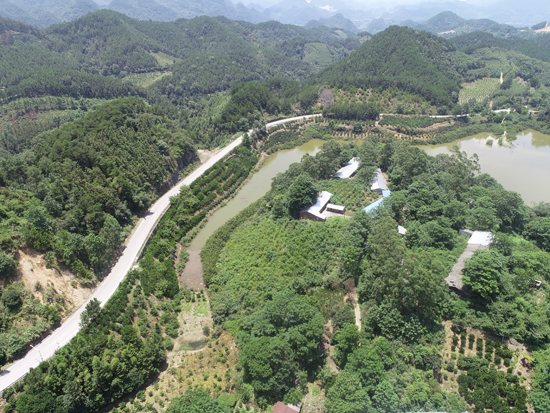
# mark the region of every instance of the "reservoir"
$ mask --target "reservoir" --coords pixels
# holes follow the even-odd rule
[[[318,139],[314,139],[296,148],[288,150],[281,150],[269,156],[262,166],[242,188],[238,192],[236,196],[227,203],[227,205],[219,209],[209,217],[206,226],[199,232],[190,245],[190,250],[195,251],[202,249],[210,236],[220,227],[252,203],[259,199],[267,193],[271,187],[271,181],[277,174],[286,171],[292,163],[300,162],[303,156],[307,153],[314,155],[318,152],[325,141]]]
[[[435,156],[442,153],[449,154],[452,147],[457,144],[469,157],[474,154],[478,154],[481,172],[490,174],[508,190],[518,192],[522,197],[527,205],[532,205],[542,201],[550,203],[550,185],[541,184],[550,173],[550,136],[529,130],[517,136],[517,140],[513,142],[513,147],[500,147],[495,138],[492,146],[486,145],[487,139],[493,137],[488,133],[483,133],[446,144],[420,146],[428,155]],[[318,152],[325,141],[321,140],[313,140],[296,148],[289,150],[283,150],[270,155],[263,165],[229,202],[210,216],[206,225],[193,240],[189,249],[195,251],[202,249],[210,236],[220,227],[249,205],[259,199],[267,193],[271,187],[271,180],[279,173],[286,171],[292,163],[299,162],[306,153],[314,155]]]
[[[428,155],[435,156],[442,153],[449,154],[452,147],[457,144],[469,157],[474,154],[478,154],[481,172],[491,174],[505,189],[519,193],[528,207],[543,201],[550,202],[550,186],[544,180],[550,175],[550,136],[531,130],[527,130],[517,136],[517,140],[513,142],[513,147],[500,147],[494,138],[492,147],[486,144],[488,138],[493,138],[489,133],[483,133],[459,140],[448,144],[420,146]]]

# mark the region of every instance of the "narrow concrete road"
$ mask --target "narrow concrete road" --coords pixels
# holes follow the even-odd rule
[[[68,343],[79,331],[80,316],[86,305],[91,299],[96,298],[104,305],[113,294],[128,272],[134,265],[149,236],[170,205],[169,198],[178,194],[182,185],[189,186],[207,170],[241,144],[242,136],[232,142],[157,200],[149,209],[130,239],[121,256],[108,275],[99,286],[85,304],[81,307],[58,328],[47,336],[41,343],[37,345],[22,358],[6,369],[0,375],[0,391],[12,385],[26,375],[30,368],[36,368],[41,362],[53,356],[56,350]],[[276,121],[266,125],[267,129],[281,124],[313,117],[321,115],[310,115]]]
[[[471,258],[478,249],[489,249],[485,246],[480,244],[468,244],[465,250],[458,259],[451,271],[446,279],[447,284],[452,287],[462,291],[462,275],[461,273],[464,267],[466,260]]]

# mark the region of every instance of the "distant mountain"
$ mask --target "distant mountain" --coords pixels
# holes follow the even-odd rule
[[[338,13],[354,21],[357,15],[364,15],[366,11],[358,11],[351,8],[344,2],[340,0],[308,0],[304,1],[288,0],[284,0],[279,3],[270,7],[264,9],[262,13],[265,17],[271,20],[276,20],[287,24],[304,25],[308,24],[312,20],[328,19],[334,16]]]
[[[0,16],[12,19],[18,21],[23,21],[23,22],[37,26],[39,26],[39,21],[37,20],[26,11],[21,8],[8,0],[0,0]]]
[[[233,20],[240,20],[255,23],[266,21],[269,19],[257,10],[246,8],[242,3],[234,4],[229,0],[94,0],[0,0],[0,16],[17,20],[43,28],[66,21],[71,21],[102,8],[107,8],[140,20],[169,21],[174,21],[180,18],[191,18],[203,15],[214,17],[223,16]]]
[[[219,16],[223,16],[233,20],[240,20],[255,23],[266,21],[268,19],[257,11],[246,8],[242,3],[234,4],[229,0],[156,0],[162,5],[174,11],[174,18],[191,18],[203,15],[214,17]]]
[[[101,8],[92,0],[53,0],[45,4],[49,13],[57,17],[61,21],[71,21],[98,10]]]
[[[401,25],[417,29],[426,31],[446,37],[451,37],[464,34],[476,32],[484,32],[493,34],[499,37],[516,38],[524,36],[523,31],[510,25],[501,24],[489,19],[473,19],[467,20],[459,16],[452,12],[448,11],[439,14],[422,23],[418,23],[410,21],[402,22]]]
[[[397,25],[398,24],[395,20],[388,18],[382,19],[384,18],[378,18],[380,19],[375,19],[370,22],[366,27],[366,30],[371,33],[376,33],[380,32],[393,25]]]
[[[355,34],[359,32],[357,28],[350,19],[346,18],[340,13],[336,14],[336,15],[329,18],[322,18],[318,20],[312,20],[303,27],[307,28],[311,28],[315,27],[324,26],[331,28],[341,29],[347,32]]]
[[[74,20],[85,15],[85,14],[99,10],[99,6],[92,0],[18,0],[16,6],[15,1],[5,0],[0,0],[0,16],[6,17],[21,21],[42,28],[58,23],[66,21]]]
[[[166,21],[170,21],[174,20],[174,11],[171,9],[160,4],[153,0],[114,0],[108,5],[108,9],[122,13],[132,18],[140,20]]]

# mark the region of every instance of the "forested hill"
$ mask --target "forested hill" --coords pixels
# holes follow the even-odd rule
[[[14,156],[0,163],[0,190],[3,202],[0,211],[0,259],[6,254],[14,253],[23,245],[31,246],[42,252],[53,250],[59,261],[69,266],[78,277],[89,282],[106,267],[118,247],[123,226],[133,223],[133,217],[148,207],[161,191],[171,185],[179,170],[193,160],[195,152],[186,134],[177,124],[172,122],[157,108],[147,105],[141,98],[126,98],[109,103],[75,122],[67,124],[53,133],[35,139],[30,149],[20,156]]]
[[[474,32],[455,37],[449,40],[457,47],[469,55],[477,50],[488,47],[497,47],[507,50],[511,50],[519,52],[529,57],[547,62],[550,62],[550,35],[542,35],[534,39],[505,39],[497,37],[492,34],[480,31]]]
[[[403,90],[420,96],[436,105],[453,105],[453,92],[458,93],[460,85],[459,76],[451,64],[451,60],[456,49],[450,42],[431,34],[403,27],[393,26],[374,36],[370,41],[363,44],[356,52],[321,72],[314,78],[313,82],[324,84],[328,84],[333,87],[378,88],[396,87]]]
[[[168,23],[135,20],[116,12],[102,10],[71,22],[53,26],[42,32],[24,25],[24,30],[17,29],[17,23],[6,19],[0,19],[0,99],[45,95],[61,95],[108,98],[125,96],[129,94],[146,95],[143,91],[121,80],[132,74],[156,71],[170,74],[170,67],[174,64],[175,79],[165,80],[164,86],[172,85],[186,95],[211,93],[227,89],[239,81],[260,80],[275,77],[304,79],[356,49],[360,44],[358,38],[340,39],[341,32],[322,27],[308,29],[272,22],[257,25],[220,18],[201,17]],[[204,60],[233,67],[231,71],[197,75],[201,65],[195,62]]]

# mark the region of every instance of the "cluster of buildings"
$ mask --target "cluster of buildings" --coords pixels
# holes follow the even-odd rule
[[[324,222],[328,218],[336,216],[345,216],[345,207],[330,203],[332,194],[326,191],[321,191],[315,204],[309,205],[303,208],[300,212],[300,218]],[[365,212],[371,215],[375,215],[378,208],[382,206],[384,200],[390,196],[391,192],[388,188],[385,178],[381,170],[377,169],[376,175],[371,183],[371,191],[383,197],[364,208]],[[355,175],[360,165],[360,159],[355,157],[349,161],[347,165],[338,170],[333,177],[339,179],[350,179]],[[398,228],[400,235],[405,235],[406,231],[405,227],[399,226]]]

